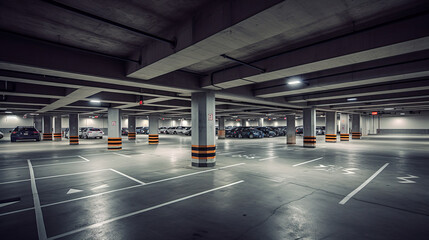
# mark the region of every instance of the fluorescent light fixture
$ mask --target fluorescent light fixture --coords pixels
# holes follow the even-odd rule
[[[356,98],[348,98],[347,101],[356,101],[358,99]]]
[[[40,115],[37,113],[31,113],[29,114],[34,116],[35,115]]]
[[[396,108],[385,108],[383,109],[388,111],[389,110],[394,110]]]
[[[5,113],[11,114],[13,112],[9,111],[5,111]]]
[[[292,77],[294,78],[290,78],[287,82],[288,85],[295,85],[300,84],[302,83],[302,79],[298,77]]]
[[[400,113],[401,116],[402,114],[402,116],[406,114],[404,113]]]
[[[93,99],[89,101],[92,103],[101,103],[101,101],[99,100]]]

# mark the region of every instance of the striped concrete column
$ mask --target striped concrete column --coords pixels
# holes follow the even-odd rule
[[[214,92],[211,91],[207,92],[200,92],[192,93],[192,149],[192,166],[199,167],[211,167],[215,166],[216,160],[215,131],[215,96]]]
[[[148,143],[151,144],[158,144],[159,142],[158,127],[159,129],[159,116],[157,115],[152,115],[150,116],[149,117],[149,132]]]
[[[362,132],[361,131],[361,118],[360,114],[353,114],[352,117],[352,139],[354,140],[361,139]]]
[[[62,136],[61,129],[62,129],[61,124],[61,115],[57,116],[55,116],[54,119],[54,141],[60,141],[62,140]]]
[[[337,112],[327,112],[326,115],[326,125],[325,142],[336,143],[337,141]]]
[[[295,124],[296,120],[296,115],[294,114],[290,114],[286,116],[287,120],[287,144],[293,145],[291,144],[296,144],[296,128]],[[261,118],[262,120],[263,123],[263,118]]]
[[[307,148],[315,148],[316,146],[316,109],[314,108],[305,108],[303,112],[303,119],[304,127],[303,125],[304,131],[303,142],[303,146]]]
[[[218,139],[225,139],[225,117],[220,117],[219,120],[219,126],[218,135]]]
[[[108,110],[108,150],[121,150],[122,148],[121,127],[121,120],[120,109],[110,108]]]
[[[343,141],[349,141],[349,114],[341,113],[340,116],[340,140]]]
[[[52,117],[50,116],[43,116],[43,141],[52,141]]]
[[[136,140],[136,117],[134,116],[128,116],[128,140],[132,140],[130,141]]]
[[[72,145],[79,145],[79,140],[78,133],[79,125],[78,127],[79,118],[78,114],[69,114],[69,144]]]

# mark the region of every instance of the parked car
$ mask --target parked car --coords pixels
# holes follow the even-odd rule
[[[4,136],[4,135],[0,130],[0,138],[1,140]]]
[[[250,139],[257,138],[262,138],[264,137],[264,133],[261,131],[255,128],[249,127],[242,127],[241,129],[236,131],[236,137],[239,138],[252,138]]]
[[[263,132],[265,137],[274,137],[276,136],[276,132],[274,132],[271,128],[267,127],[257,127],[256,129]]]
[[[297,128],[296,126],[296,134],[303,134],[303,127],[302,126],[298,126]]]
[[[126,136],[128,136],[128,132],[129,132],[128,128],[122,128],[121,131],[121,135]]]
[[[88,128],[94,128],[92,127],[81,127],[83,128],[79,128],[78,135],[79,138],[83,138],[83,135],[82,135],[84,131]]]
[[[136,133],[139,134],[149,134],[149,127],[139,127],[141,128],[136,128]]]
[[[183,131],[187,128],[183,126],[178,126],[175,131],[174,134],[183,134]]]
[[[143,134],[143,127],[136,127],[136,134]]]
[[[317,127],[316,128],[316,134],[319,135],[325,135],[325,127],[323,126],[319,126]]]
[[[168,129],[167,127],[166,133],[169,134],[176,134],[174,132],[176,131],[177,127],[169,127]],[[176,133],[177,135],[177,132]]]
[[[185,135],[186,135],[190,136],[192,132],[192,128],[191,127],[187,127],[181,132]]]
[[[36,141],[40,141],[41,139],[41,135],[39,131],[35,128],[31,126],[17,126],[11,133],[11,142],[16,142],[17,140],[21,140],[32,139]]]
[[[102,130],[98,128],[88,128],[84,130],[82,134],[84,136],[82,137],[88,139],[91,138],[98,138],[102,139],[104,134]]]
[[[161,133],[165,134],[167,129],[167,127],[160,127],[158,131],[160,133]]]
[[[69,135],[70,131],[69,128],[66,128],[64,131],[64,137],[68,139],[70,134]]]
[[[276,133],[277,136],[285,136],[287,131],[286,132],[286,127],[271,127]]]

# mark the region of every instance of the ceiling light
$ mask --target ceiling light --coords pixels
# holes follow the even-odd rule
[[[402,114],[402,116],[406,114],[404,113],[400,113],[401,116]]]
[[[356,98],[348,98],[347,101],[356,101],[358,99]]]
[[[5,113],[8,113],[9,114],[13,112],[9,111],[5,111]]]
[[[394,110],[396,108],[385,108],[383,109],[388,111],[389,110]]]
[[[301,84],[302,82],[302,80],[300,78],[296,77],[289,79],[287,82],[288,85],[294,85]]]
[[[102,101],[94,99],[89,101],[92,103],[99,103]]]

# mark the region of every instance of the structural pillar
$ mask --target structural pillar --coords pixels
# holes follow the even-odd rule
[[[215,158],[216,154],[215,137],[215,97],[214,92],[199,92],[195,93],[192,93],[192,166],[201,167],[211,167],[215,166],[216,159]]]
[[[78,129],[79,129],[78,125],[79,119],[78,114],[69,114],[69,144],[72,145],[78,145],[79,143]]]
[[[110,108],[108,110],[108,150],[121,150],[122,148],[121,127],[121,120],[120,109]]]
[[[244,127],[246,126],[246,122],[245,119],[241,119],[241,126]]]
[[[309,148],[315,148],[316,146],[316,112],[315,108],[305,108],[303,112],[303,119],[304,137],[303,136],[304,145],[302,146]]]
[[[296,144],[296,128],[295,124],[296,118],[295,114],[291,114],[286,116],[287,120],[287,144]],[[263,123],[263,118],[261,118],[262,120]],[[260,121],[261,123],[261,120]]]
[[[340,113],[340,140],[343,141],[349,141],[349,114]]]
[[[264,118],[259,118],[258,122],[258,126],[261,127],[263,127],[264,122]]]
[[[43,141],[52,141],[52,117],[50,116],[43,116]]]
[[[128,140],[136,140],[136,117],[134,116],[128,116]]]
[[[225,117],[220,117],[219,120],[219,126],[218,135],[218,139],[225,139]]]
[[[40,132],[43,132],[43,129],[42,116],[34,116],[34,125],[36,129]]]
[[[327,112],[326,115],[326,126],[325,141],[327,142],[336,143],[337,141],[337,112]]]
[[[54,119],[54,141],[61,141],[62,139],[62,133],[61,129],[62,131],[61,119],[61,115],[57,116],[55,116]]]
[[[158,144],[159,142],[159,137],[158,133],[159,125],[159,116],[155,115],[151,115],[150,117],[149,115],[149,144]]]
[[[353,114],[352,117],[352,139],[361,139],[362,134],[361,129],[361,118],[360,114]]]

